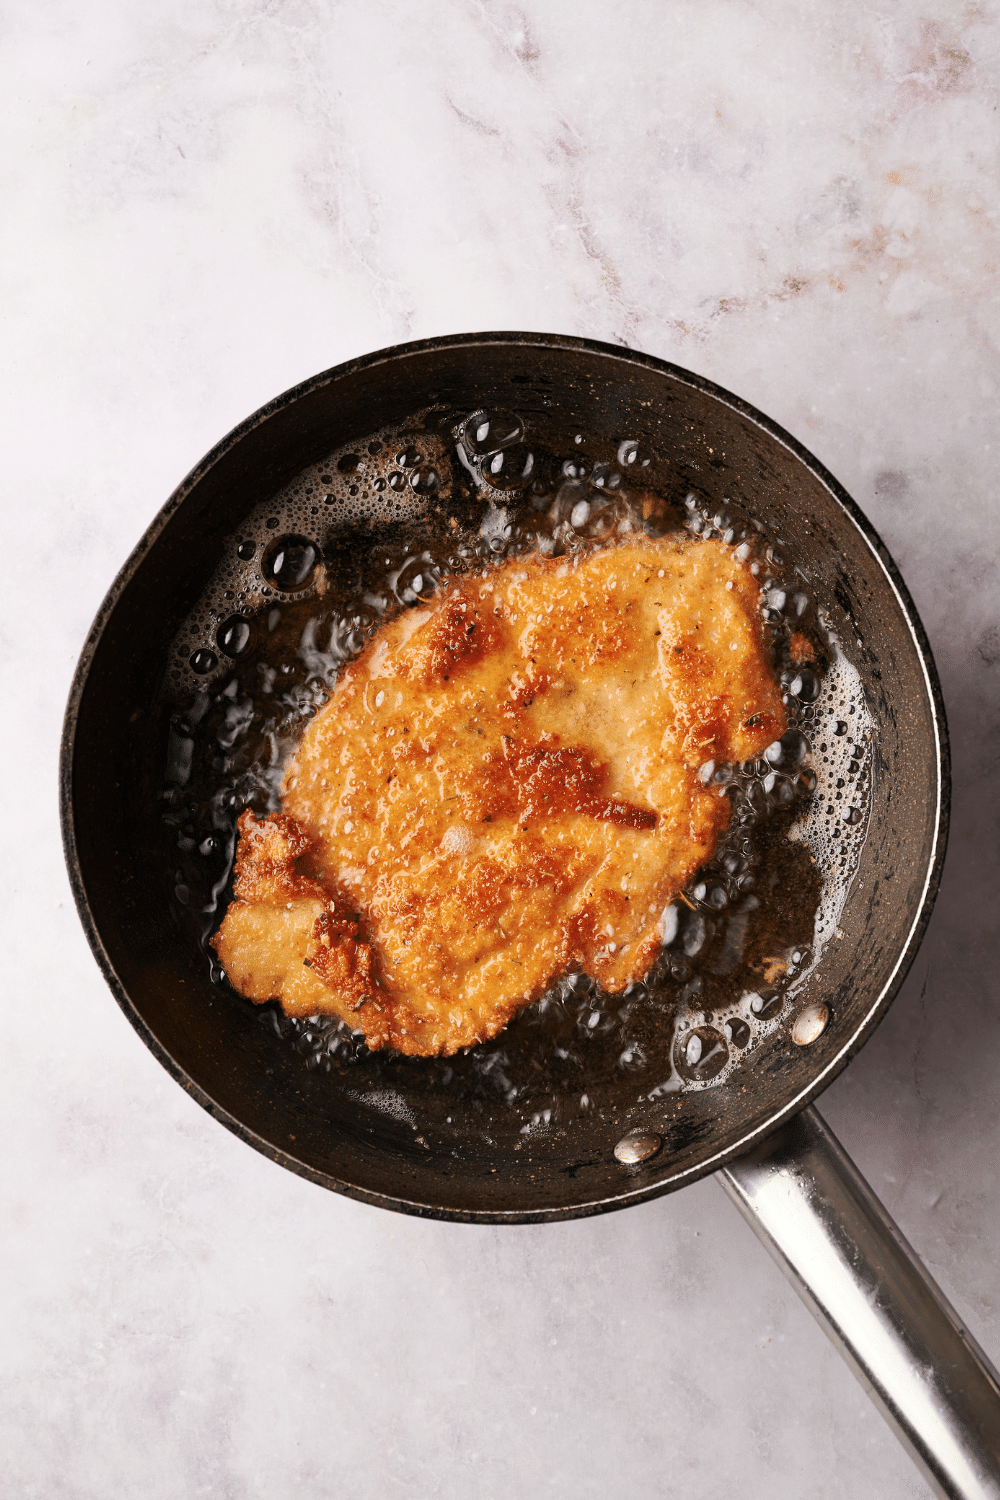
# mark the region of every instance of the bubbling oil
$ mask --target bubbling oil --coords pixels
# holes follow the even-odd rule
[[[359,1099],[392,1102],[416,1067],[424,1089],[447,1089],[458,1072],[474,1111],[503,1104],[516,1113],[524,1139],[578,1113],[620,1111],[625,1077],[634,1103],[720,1085],[746,1064],[765,1037],[794,1022],[802,988],[837,928],[868,824],[871,724],[858,675],[801,578],[760,525],[736,500],[719,505],[681,487],[669,459],[626,434],[611,442],[577,432],[561,443],[534,441],[526,419],[513,411],[433,409],[329,453],[248,514],[172,646],[162,692],[171,715],[162,804],[171,903],[202,947],[212,980],[235,1006],[250,1004],[231,990],[209,944],[230,898],[239,813],[279,811],[281,779],[306,724],[326,702],[341,670],[389,618],[431,597],[444,578],[487,571],[520,553],[581,554],[639,532],[659,537],[679,530],[724,541],[759,579],[762,625],[785,701],[789,729],[754,762],[702,765],[700,779],[725,788],[733,806],[730,826],[713,857],[662,915],[662,953],[645,981],[609,996],[584,973],[567,973],[494,1039],[452,1059],[418,1059],[373,1052],[337,1018],[288,1019],[273,1002],[257,1012],[311,1067],[337,1076]]]

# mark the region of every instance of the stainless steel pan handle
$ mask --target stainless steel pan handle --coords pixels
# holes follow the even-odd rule
[[[810,1107],[779,1129],[752,1152],[718,1173],[721,1183],[822,1326],[936,1490],[950,1500],[1000,1500],[1000,1383],[997,1373],[816,1110]]]

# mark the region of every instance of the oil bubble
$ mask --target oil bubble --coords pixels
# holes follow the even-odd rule
[[[678,1035],[674,1050],[674,1061],[679,1073],[690,1080],[706,1081],[717,1076],[728,1060],[728,1049],[722,1036],[714,1027],[700,1026]]]
[[[814,673],[808,669],[802,669],[792,680],[789,685],[789,692],[804,703],[811,703],[817,698],[819,691],[819,682]]]
[[[633,439],[626,439],[620,443],[617,455],[618,463],[624,468],[648,468],[651,461],[650,457],[642,448],[639,442]]]
[[[750,1040],[751,1034],[750,1028],[746,1021],[739,1017],[731,1017],[725,1023],[724,1028],[725,1034],[730,1043],[735,1047],[744,1048]]]
[[[200,675],[206,675],[212,672],[218,664],[218,659],[213,651],[206,648],[197,648],[190,657],[190,665],[195,672]]]
[[[677,938],[680,928],[680,914],[681,908],[675,904],[665,908],[661,920],[661,938],[663,947],[670,947]]]
[[[708,936],[708,925],[706,919],[701,912],[692,912],[686,922],[682,946],[685,955],[689,958],[695,957],[701,950]]]
[[[750,1009],[758,1019],[766,1021],[776,1016],[783,1007],[784,1003],[782,996],[776,991],[768,990],[763,993],[753,993],[750,998]]]
[[[715,910],[720,910],[728,904],[728,895],[723,885],[701,881],[695,885],[692,892],[694,899]]]
[[[423,466],[410,475],[410,487],[419,494],[426,494],[431,492],[438,486],[438,476],[435,470],[429,466]]]
[[[605,464],[595,464],[591,474],[590,483],[597,488],[615,490],[620,486],[621,478],[620,474]]]
[[[463,445],[468,453],[475,457],[483,457],[519,442],[524,432],[524,424],[515,414],[502,410],[478,410],[470,415],[463,424],[462,435]]]
[[[483,467],[484,476],[495,487],[506,490],[521,488],[530,482],[533,473],[535,461],[533,452],[523,444],[517,444],[500,450],[488,457]]]
[[[425,552],[407,557],[398,570],[389,574],[389,583],[395,597],[403,604],[412,605],[421,598],[426,598],[433,590],[440,575],[440,565],[434,561],[430,553]]]
[[[799,729],[791,728],[781,738],[780,743],[783,753],[783,759],[781,763],[786,766],[795,766],[804,764],[809,752],[809,742]]]
[[[246,649],[250,641],[251,629],[249,622],[242,616],[232,615],[219,626],[216,636],[217,645],[225,655],[233,659],[239,657]]]
[[[269,546],[262,560],[262,574],[282,592],[294,592],[306,586],[314,570],[318,557],[317,548],[310,540],[299,535],[291,534],[279,538]]]
[[[630,1042],[619,1055],[619,1066],[628,1071],[637,1071],[647,1066],[648,1059],[644,1048],[637,1042]]]

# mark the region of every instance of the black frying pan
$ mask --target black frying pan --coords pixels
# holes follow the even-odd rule
[[[923,630],[899,574],[877,535],[845,492],[801,446],[761,414],[705,380],[650,357],[574,338],[500,333],[432,340],[386,350],[323,373],[272,402],[235,430],[198,465],[166,504],[114,582],[84,647],[67,710],[61,768],[62,825],[74,893],[96,958],[125,1013],[162,1063],[204,1107],[259,1151],[322,1185],[386,1208],[473,1222],[545,1221],[602,1212],[664,1193],[767,1147],[838,1073],[883,1017],[917,950],[940,879],[947,822],[948,752],[941,692]],[[333,448],[433,405],[441,409],[514,408],[542,435],[582,430],[610,441],[626,432],[688,474],[708,502],[738,499],[786,546],[856,667],[875,726],[870,828],[836,942],[830,943],[795,1006],[827,1005],[831,1021],[811,1046],[795,1045],[790,1016],[724,1085],[643,1103],[620,1083],[614,1056],[588,1053],[597,1092],[612,1105],[523,1136],[523,1121],[459,1059],[450,1083],[414,1060],[379,1073],[375,1088],[392,1089],[398,1106],[391,1113],[372,1103],[372,1092],[312,1069],[250,1007],[211,983],[203,951],[173,915],[153,873],[164,860],[160,802],[167,720],[158,696],[168,646],[252,507]],[[641,1145],[614,1153],[625,1136]]]

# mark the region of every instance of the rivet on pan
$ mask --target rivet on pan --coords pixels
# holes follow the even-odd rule
[[[619,1163],[630,1165],[641,1163],[653,1157],[662,1147],[662,1137],[653,1133],[636,1133],[625,1136],[614,1148],[614,1156]]]
[[[798,1046],[807,1046],[816,1041],[826,1028],[830,1014],[829,1007],[822,1002],[810,1006],[803,1010],[796,1019],[792,1029],[792,1039]]]

